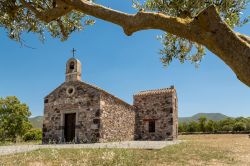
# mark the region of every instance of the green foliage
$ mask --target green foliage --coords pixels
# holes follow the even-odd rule
[[[197,122],[193,121],[192,121],[188,124],[187,129],[187,131],[190,132],[195,132],[199,131],[199,127]]]
[[[197,16],[200,12],[206,8],[211,5],[215,5],[222,18],[229,26],[233,28],[247,23],[249,18],[245,18],[241,19],[240,15],[250,1],[248,0],[208,0],[204,1],[192,0],[148,0],[144,1],[138,0],[133,0],[133,7],[139,10],[158,12],[160,12],[170,16],[185,18],[193,18]],[[177,59],[182,63],[189,61],[197,66],[198,66],[202,59],[205,54],[205,50],[204,46],[186,39],[177,36],[169,33],[165,33],[157,38],[161,40],[164,48],[159,51],[162,56],[161,60],[166,67],[175,59]]]
[[[225,125],[223,126],[222,126],[221,130],[224,131],[233,131],[233,126],[231,125]]]
[[[206,125],[205,127],[205,131],[211,132],[215,131],[215,124],[213,120],[209,120]]]
[[[246,126],[246,130],[249,131],[250,131],[250,117],[248,118],[247,119]]]
[[[244,131],[246,127],[246,125],[242,122],[236,122],[233,127],[233,131]]]
[[[221,120],[218,121],[210,120],[207,121],[207,118],[203,116],[202,116],[197,120],[199,121],[194,121],[179,123],[179,132],[212,132],[223,131],[227,132],[236,131],[234,132],[241,131],[246,131],[250,132],[250,118],[247,118],[241,117],[233,119],[234,118],[228,118]]]
[[[233,125],[237,119],[238,118],[235,119],[231,118],[227,118],[221,121],[220,122],[222,126],[229,125]]]
[[[60,38],[62,40],[66,40],[72,32],[78,31],[83,29],[83,26],[87,25],[91,25],[95,22],[93,20],[88,18],[85,14],[75,11],[68,13],[68,14],[49,23],[42,22],[35,16],[33,12],[23,7],[19,0],[0,0],[0,27],[4,28],[7,30],[9,38],[17,41],[22,42],[21,34],[26,33],[30,33],[28,32],[37,33],[39,36],[40,40],[44,41],[45,37],[44,32],[49,31],[52,37]],[[53,0],[32,0],[31,3],[37,10],[41,12],[45,12],[53,8]],[[59,22],[61,22],[62,26],[59,25]],[[63,26],[63,31],[62,29]]]
[[[31,128],[31,125],[28,119],[28,118],[31,114],[27,105],[23,103],[20,102],[17,97],[13,96],[11,96],[4,98],[0,98],[0,141],[4,141],[8,139],[9,139],[14,142],[15,142],[18,136],[24,136],[22,135]]]
[[[42,140],[42,130],[40,129],[32,129],[28,131],[28,132],[24,134],[23,139],[25,141],[35,141],[36,139],[36,141],[41,140]]]
[[[207,119],[205,116],[201,116],[199,119],[199,127],[200,131],[205,132],[205,127]]]
[[[179,63],[184,63],[185,61],[189,61],[194,64],[195,64],[197,68],[200,62],[201,62],[202,58],[205,53],[205,51],[204,47],[198,44],[172,34],[166,33],[166,34],[159,37],[157,38],[160,39],[164,47],[164,48],[160,50],[160,54],[164,56],[161,57],[161,62],[166,66],[167,66],[171,63],[173,59],[177,59],[181,62]],[[192,54],[191,51],[195,48],[197,52]]]
[[[178,132],[183,132],[187,131],[187,128],[188,126],[186,122],[182,122],[184,123],[180,123],[178,127]]]

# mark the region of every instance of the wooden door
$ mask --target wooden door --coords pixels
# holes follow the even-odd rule
[[[64,137],[66,142],[70,142],[74,141],[75,135],[75,128],[76,118],[76,114],[74,113],[70,114],[65,114],[65,118],[64,131]]]

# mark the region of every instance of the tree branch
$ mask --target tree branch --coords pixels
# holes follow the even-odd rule
[[[32,3],[28,2],[27,2],[24,0],[20,0],[20,1],[24,7],[25,7],[31,11],[36,15],[36,17],[40,19],[40,20],[45,22],[48,23],[52,21],[56,20],[60,17],[72,11],[72,8],[62,1],[61,0],[57,0],[57,4],[56,7],[48,10],[42,11],[44,12],[38,11],[34,6],[33,8]]]
[[[237,32],[236,34],[243,40],[249,44],[250,44],[250,37],[246,35],[241,34]]]
[[[129,14],[114,10],[85,0],[66,0],[65,2],[73,8],[73,9],[95,17],[106,21],[111,22],[120,26],[124,29],[125,34],[129,36],[138,31],[150,29],[158,29],[184,37],[192,38],[192,37],[189,33],[189,29],[191,30],[189,26],[189,23],[193,20],[189,19],[186,19],[168,16],[161,13],[145,12],[139,12],[136,14]]]
[[[121,26],[126,34],[130,35],[137,31],[149,29],[159,29],[164,31],[187,39],[201,44],[205,46],[214,53],[220,58],[234,71],[238,78],[240,80],[244,83],[250,87],[250,47],[248,41],[249,38],[244,36],[238,36],[221,18],[214,5],[207,8],[199,14],[194,19],[186,18],[181,18],[168,16],[160,13],[140,12],[134,15],[124,13],[101,6],[85,0],[66,0],[64,1],[74,9],[89,15],[108,21]]]
[[[129,14],[118,11],[84,0],[58,0],[61,4],[50,10],[42,12],[38,12],[33,6],[23,0],[21,1],[25,6],[36,14],[38,18],[46,22],[54,20],[70,11],[75,10],[118,25],[122,27],[126,35],[131,35],[135,32],[150,29],[158,29],[178,36],[203,45],[207,47],[211,51],[226,63],[234,72],[241,81],[250,87],[250,46],[249,42],[250,40],[248,36],[236,33],[222,20],[214,5],[209,7],[208,7],[194,18],[183,18],[167,16],[161,13],[145,12],[139,12],[136,14]]]
[[[57,22],[60,28],[62,34],[65,39],[68,35],[67,32],[66,32],[64,27],[63,24],[63,23],[60,18],[56,20],[58,21]]]

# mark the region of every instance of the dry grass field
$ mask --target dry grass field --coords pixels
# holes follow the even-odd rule
[[[32,152],[0,156],[0,165],[20,165],[41,166],[45,165],[48,166],[61,165],[65,166],[76,165],[82,166],[101,165],[109,166],[112,165],[126,165],[130,166],[137,165],[160,166],[171,165],[238,165],[250,165],[250,140],[247,135],[192,135],[188,136],[181,136],[178,138],[184,141],[177,145],[170,146],[160,150],[149,150],[127,149],[47,149],[37,150]]]

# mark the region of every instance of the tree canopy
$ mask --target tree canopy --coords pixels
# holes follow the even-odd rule
[[[136,0],[132,0],[132,6],[139,11],[135,14],[129,14],[106,7],[98,4],[98,0],[94,2],[85,0],[0,0],[0,26],[6,29],[10,38],[17,41],[22,42],[22,34],[30,32],[39,34],[40,39],[44,41],[44,33],[49,32],[54,37],[65,40],[75,31],[83,30],[85,26],[94,24],[94,17],[113,23],[122,27],[125,34],[129,36],[138,31],[150,29],[158,29],[164,32],[159,38],[164,46],[160,51],[162,63],[169,66],[173,59],[177,59],[182,63],[189,60],[197,66],[205,54],[205,48],[209,49],[229,66],[237,76],[239,80],[250,87],[250,37],[233,31],[233,28],[243,25],[248,22],[249,17],[241,18],[241,14],[250,2],[249,0],[206,0],[202,1],[192,0],[148,0],[144,1]]]
[[[198,121],[191,121],[179,123],[178,130],[180,133],[191,132],[206,132],[210,133],[223,132],[236,132],[241,131],[250,132],[250,117],[246,118],[242,117],[236,118],[228,118],[221,120],[217,121],[215,120],[211,120],[211,119],[207,121],[206,117],[200,117]]]
[[[17,97],[13,96],[11,96],[4,98],[0,98],[0,141],[10,140],[14,142],[15,142],[18,136],[23,136],[31,127],[31,125],[28,119],[28,118],[31,114],[27,105],[23,103],[20,102]]]

